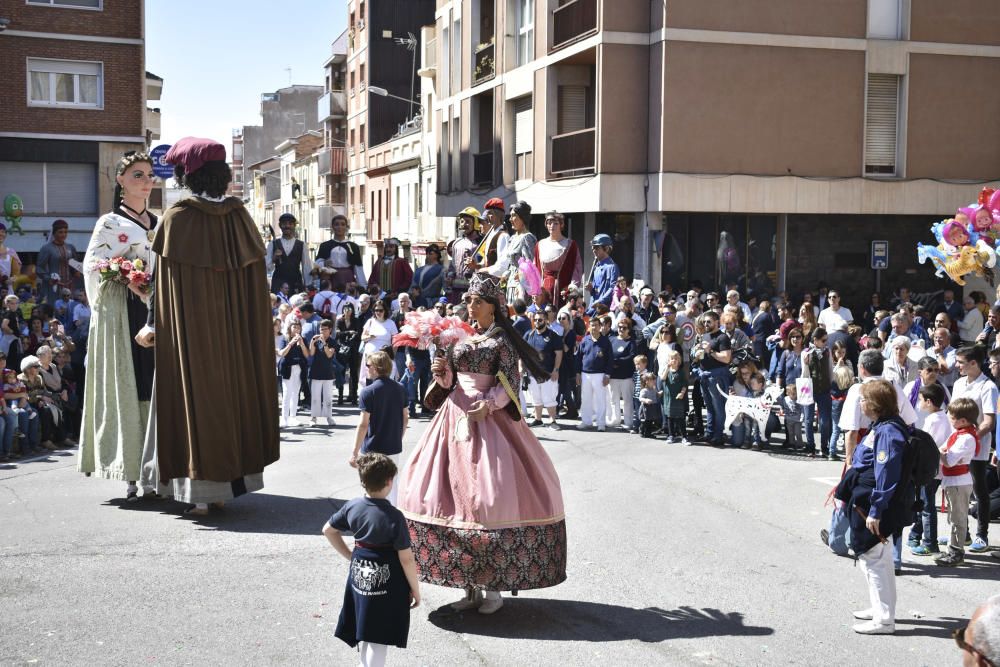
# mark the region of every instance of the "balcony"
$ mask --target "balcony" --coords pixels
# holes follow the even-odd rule
[[[488,152],[478,153],[473,155],[473,184],[478,186],[481,185],[493,185],[493,151]]]
[[[421,66],[416,73],[422,77],[435,78],[437,71],[437,38],[424,40],[424,48]]]
[[[554,50],[597,32],[597,0],[571,0],[552,11],[553,31],[553,43],[550,50]]]
[[[320,176],[328,175],[335,176],[346,174],[347,170],[346,148],[342,147],[331,147],[320,151],[318,155],[318,172]]]
[[[319,98],[317,104],[317,113],[318,121],[322,123],[333,118],[346,118],[347,104],[345,91],[341,90],[334,90],[326,93]]]
[[[474,65],[473,76],[473,85],[477,85],[494,77],[495,75],[495,45],[491,38],[491,42],[480,44],[475,50],[473,56]]]
[[[551,137],[551,172],[554,177],[566,177],[594,173],[595,161],[595,145],[596,131],[594,127]]]
[[[159,108],[146,108],[145,115],[146,130],[150,133],[150,138],[153,140],[158,140],[161,135],[161,113]]]

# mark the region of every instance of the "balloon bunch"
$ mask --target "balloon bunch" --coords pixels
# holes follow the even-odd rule
[[[977,202],[958,209],[955,216],[932,225],[931,229],[938,243],[934,246],[917,243],[917,256],[920,263],[930,261],[936,269],[935,274],[940,277],[946,275],[957,284],[965,286],[964,276],[973,273],[988,280],[992,286],[992,270],[997,260],[996,250],[1000,236],[1000,191],[985,187],[980,194]]]

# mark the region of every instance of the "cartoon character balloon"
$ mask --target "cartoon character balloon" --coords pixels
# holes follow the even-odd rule
[[[996,254],[990,244],[982,238],[970,243],[970,231],[961,221],[949,219],[932,225],[932,230],[939,243],[936,247],[918,243],[918,262],[925,263],[928,259],[935,267],[937,276],[942,277],[946,274],[950,279],[960,285],[965,285],[964,276],[970,273],[986,278],[992,285],[992,272],[988,270],[996,264]]]
[[[25,234],[21,228],[20,221],[23,214],[23,202],[19,196],[15,194],[8,194],[4,199],[4,218],[9,224],[8,232],[15,232],[22,235]]]

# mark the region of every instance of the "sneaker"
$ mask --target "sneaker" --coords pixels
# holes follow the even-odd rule
[[[883,624],[872,621],[868,621],[853,626],[853,629],[856,633],[868,635],[889,635],[894,634],[894,624]]]
[[[840,461],[840,457],[835,453],[830,453],[828,456],[828,460],[831,461]]]
[[[919,544],[916,546],[911,548],[911,553],[916,556],[929,556],[937,554],[940,554],[940,549],[936,547],[929,547]]]
[[[679,443],[686,446],[689,446],[693,444],[693,443],[686,438],[682,438]]]
[[[947,546],[950,541],[950,537],[944,536],[946,537],[939,537],[938,542],[939,546]],[[972,544],[972,539],[970,535],[967,535],[965,541],[964,545],[967,547]]]
[[[829,531],[826,529],[821,529],[820,533],[821,541],[824,545],[829,545]],[[855,614],[855,618],[862,618]],[[867,618],[869,619],[872,617],[870,616]],[[866,619],[860,619],[863,620],[868,620]]]
[[[558,431],[562,429],[562,428],[556,421],[552,421],[547,424],[550,429]]]
[[[543,424],[542,420],[537,418],[535,419],[529,423],[529,426],[532,427],[542,426]]]
[[[988,540],[977,536],[972,542],[969,547],[969,551],[973,553],[983,553],[989,551],[990,547],[989,546]]]
[[[935,563],[940,566],[947,567],[953,567],[964,563],[964,555],[960,553],[948,551],[950,552],[935,559]]]
[[[578,430],[587,431],[592,429],[593,427],[592,425],[583,423],[581,423],[577,426]]]
[[[598,426],[597,429],[598,432],[604,432],[606,431],[606,427],[602,426]]]
[[[335,422],[333,418],[331,417],[326,417],[326,422],[328,426],[334,426]]]
[[[853,612],[853,617],[858,620],[869,621],[873,619],[873,614],[871,609],[866,609]]]
[[[907,546],[911,549],[918,547],[921,543],[921,540],[918,538],[911,538],[913,537],[907,539]]]

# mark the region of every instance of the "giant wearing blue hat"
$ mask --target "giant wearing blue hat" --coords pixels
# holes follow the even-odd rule
[[[590,307],[587,311],[588,315],[594,315],[594,306],[598,303],[604,303],[610,310],[612,301],[615,284],[620,275],[619,269],[610,256],[613,244],[612,238],[608,234],[602,233],[594,236],[591,242],[592,249],[595,259],[591,272],[591,278],[588,282],[587,287],[591,293],[592,299]]]

